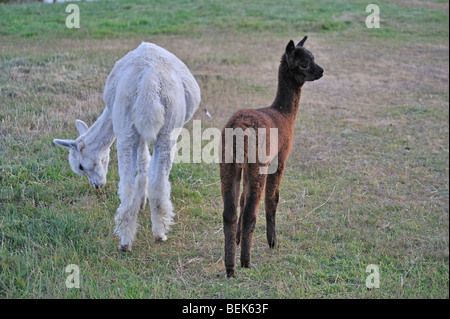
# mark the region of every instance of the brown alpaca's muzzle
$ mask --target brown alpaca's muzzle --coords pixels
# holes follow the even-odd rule
[[[324,70],[323,68],[316,64],[316,69],[314,75],[314,80],[318,80],[319,79],[323,76]]]

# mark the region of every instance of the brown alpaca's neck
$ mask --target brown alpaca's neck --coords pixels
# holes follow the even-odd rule
[[[280,65],[279,69],[278,80],[278,87],[276,96],[274,101],[271,107],[276,109],[282,114],[295,120],[298,111],[301,94],[301,89],[304,83],[297,82],[293,75],[289,70],[286,60],[285,55],[283,55]]]

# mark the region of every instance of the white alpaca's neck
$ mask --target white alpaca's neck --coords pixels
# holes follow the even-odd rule
[[[107,149],[111,146],[114,141],[115,137],[113,129],[112,118],[110,108],[106,107],[101,115],[92,126],[88,129],[84,135],[84,141],[85,145],[92,149],[95,149],[99,151],[103,151]]]

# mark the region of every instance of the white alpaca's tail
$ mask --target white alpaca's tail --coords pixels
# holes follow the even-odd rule
[[[132,121],[136,129],[145,141],[149,144],[153,143],[156,139],[160,130],[163,126],[165,122],[165,110],[159,99],[159,97],[155,97],[149,100],[146,96],[139,95],[136,100],[133,110],[132,117]]]

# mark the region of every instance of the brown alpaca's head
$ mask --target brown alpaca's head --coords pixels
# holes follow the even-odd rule
[[[292,40],[288,44],[286,48],[286,54],[285,52],[286,59],[290,73],[294,76],[296,81],[302,84],[306,81],[312,81],[320,79],[323,75],[324,71],[322,67],[315,63],[313,54],[303,47],[307,37],[306,35],[296,46]]]

